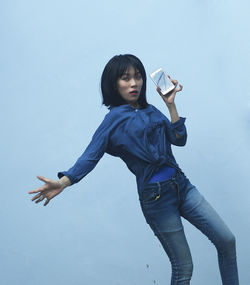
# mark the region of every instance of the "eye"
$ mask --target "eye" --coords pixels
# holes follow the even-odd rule
[[[121,78],[122,80],[127,81],[129,80],[129,77],[127,75],[123,75]]]
[[[142,79],[142,75],[139,73],[137,73],[135,77],[137,77],[135,78],[139,80]]]

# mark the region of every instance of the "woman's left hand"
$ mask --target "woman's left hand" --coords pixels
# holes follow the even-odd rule
[[[170,80],[175,86],[175,88],[171,91],[165,95],[164,96],[161,92],[161,90],[158,86],[156,90],[157,90],[157,91],[160,95],[164,101],[167,105],[169,107],[173,104],[174,104],[175,97],[177,92],[179,92],[183,89],[183,85],[179,84],[179,86],[177,89],[178,83],[178,81],[170,78],[169,74],[168,76]]]

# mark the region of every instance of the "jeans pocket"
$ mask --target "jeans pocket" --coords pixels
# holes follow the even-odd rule
[[[147,188],[143,189],[143,190],[140,196],[140,201],[142,205],[149,205],[155,202],[159,199],[161,194],[160,195],[160,190],[158,186],[157,186],[153,188]]]

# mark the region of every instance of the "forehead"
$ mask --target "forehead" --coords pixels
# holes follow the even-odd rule
[[[140,73],[140,71],[135,67],[131,65],[129,66],[128,66],[126,70],[124,70],[123,74],[133,74]]]

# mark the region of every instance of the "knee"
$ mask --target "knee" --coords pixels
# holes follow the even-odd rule
[[[234,249],[236,244],[236,239],[234,235],[232,233],[231,235],[225,238],[224,240],[224,244],[227,248],[232,249]]]
[[[178,281],[190,280],[192,276],[193,270],[193,263],[191,262],[187,263],[189,264],[185,264],[182,266],[182,270],[180,270],[181,274],[181,280]]]
[[[236,251],[236,239],[234,235],[232,234],[225,236],[220,242],[218,247],[217,247],[220,252],[224,252],[224,253],[228,252],[233,253]]]

